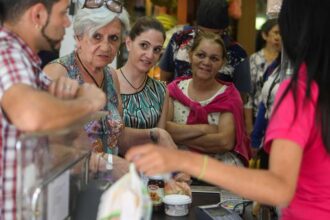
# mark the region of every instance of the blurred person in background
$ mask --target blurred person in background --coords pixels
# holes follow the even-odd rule
[[[281,53],[279,53],[277,57],[268,67],[265,72],[265,81],[261,90],[260,98],[260,102],[258,106],[257,113],[254,124],[252,133],[251,134],[251,145],[252,155],[257,156],[256,159],[260,159],[260,168],[268,168],[268,159],[269,155],[264,152],[263,145],[264,138],[273,106],[276,94],[280,84],[281,80],[280,69],[281,71]]]
[[[251,76],[252,90],[249,96],[248,105],[252,112],[252,121],[250,127],[252,127],[257,115],[257,111],[261,98],[261,90],[263,85],[265,81],[268,76],[265,75],[265,72],[270,64],[276,59],[281,50],[281,40],[278,23],[276,19],[270,19],[265,22],[262,26],[258,34],[259,35],[260,45],[257,52],[250,56],[250,70]]]

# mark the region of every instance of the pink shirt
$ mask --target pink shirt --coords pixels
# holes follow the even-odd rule
[[[305,80],[307,76],[306,69],[306,65],[302,65],[299,74],[297,97],[296,101],[297,109],[295,106],[292,93],[291,92],[285,97],[277,110],[272,117],[266,135],[266,151],[270,150],[271,141],[274,139],[285,139],[290,140],[298,144],[303,150],[303,156],[299,173],[296,191],[294,197],[289,206],[282,210],[282,220],[305,219],[316,219],[321,220],[330,219],[330,155],[326,153],[322,139],[320,127],[316,123],[315,118],[318,93],[318,85],[313,81],[311,88],[311,99],[304,102],[304,97],[306,90],[306,84]],[[290,82],[286,80],[281,84],[275,100],[276,103]]]

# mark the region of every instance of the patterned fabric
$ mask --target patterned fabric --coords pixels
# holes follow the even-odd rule
[[[163,54],[159,64],[160,68],[165,71],[174,73],[174,80],[178,77],[185,76],[192,76],[191,67],[189,56],[189,51],[192,45],[196,33],[194,28],[189,28],[181,31],[177,32],[172,36],[164,54]],[[226,44],[228,62],[219,72],[218,79],[229,82],[233,82],[238,90],[242,92],[250,92],[251,88],[250,81],[250,75],[249,62],[247,58],[247,55],[243,48],[237,43],[231,40],[228,35],[223,35],[222,38]]]
[[[265,82],[261,91],[261,101],[265,106],[266,107],[265,118],[269,119],[273,105],[278,88],[280,84],[281,79],[280,74],[280,69],[279,64],[278,62],[277,66],[269,76]]]
[[[242,101],[238,92],[234,85],[232,83],[224,82],[218,82],[225,85],[226,85],[226,90],[222,93],[216,96],[211,102],[204,106],[201,106],[201,104],[191,99],[185,94],[183,93],[182,88],[177,85],[182,81],[187,79],[187,77],[183,77],[177,79],[168,85],[169,94],[172,99],[178,101],[184,105],[189,106],[190,110],[187,120],[187,124],[208,124],[208,114],[214,112],[231,112],[233,115],[235,126],[235,145],[233,151],[239,155],[245,165],[248,165],[248,161],[250,158],[250,154],[249,141],[245,129],[244,125],[243,112],[243,108]]]
[[[123,128],[123,123],[120,115],[118,109],[118,97],[117,93],[115,89],[111,71],[109,67],[104,68],[105,83],[103,89],[107,96],[107,103],[103,111],[107,111],[108,115],[100,120],[91,122],[85,125],[85,129],[89,136],[91,140],[93,145],[98,151],[102,151],[113,154],[118,154],[118,139],[120,135]],[[75,79],[81,84],[85,83],[84,82],[79,70],[75,57],[75,51],[70,54],[62,57],[52,62],[60,64],[66,68],[68,72],[68,76],[73,79]]]
[[[183,104],[177,100],[173,100],[173,121],[180,124],[187,124],[187,120],[190,113],[190,107]],[[208,124],[214,125],[218,125],[219,123],[220,112],[209,112],[207,116],[208,118],[207,120]],[[189,85],[192,80],[190,77],[190,79],[179,81],[178,86],[182,91],[185,96],[189,97],[188,94],[188,89]],[[201,106],[205,106],[211,102],[217,96],[223,93],[227,87],[226,85],[223,85],[212,97],[206,100],[200,101]]]
[[[259,148],[262,146],[262,142],[265,134],[268,123],[268,121],[272,108],[276,93],[280,83],[281,78],[280,75],[280,59],[277,59],[271,63],[268,67],[264,75],[267,76],[264,78],[267,78],[262,88],[260,98],[261,100],[258,107],[257,114],[254,124],[253,130],[251,134],[251,146],[254,148]]]
[[[162,112],[162,108],[164,103],[166,91],[166,85],[162,82],[148,77],[146,83],[144,87],[141,91],[133,94],[121,94],[123,105],[123,117],[125,126],[135,128],[152,128],[157,127]]]
[[[50,82],[49,78],[41,72],[40,66],[41,62],[39,58],[18,36],[2,27],[0,27],[0,100],[1,100],[5,92],[14,85],[20,83],[28,85],[35,88],[46,90]],[[1,140],[1,152],[0,157],[1,161],[0,166],[0,191],[1,189],[0,199],[1,219],[16,219],[16,200],[17,160],[16,143],[21,132],[11,123],[4,113],[4,109],[0,112]]]
[[[255,117],[257,116],[257,112],[258,106],[261,100],[261,97],[260,97],[263,84],[265,80],[264,78],[264,74],[266,70],[270,63],[267,63],[266,59],[265,59],[263,50],[260,50],[250,56],[250,66],[251,82],[252,90],[249,96],[248,106],[253,109],[253,116]]]

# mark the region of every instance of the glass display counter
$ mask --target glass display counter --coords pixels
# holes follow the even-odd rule
[[[18,155],[17,168],[17,206],[18,219],[23,220],[55,220],[72,219],[82,210],[78,210],[80,205],[79,197],[90,187],[91,183],[98,189],[100,193],[128,171],[128,163],[122,159],[104,154],[97,154],[92,151],[91,145],[82,125],[77,125],[63,130],[40,133],[27,133],[22,135],[16,145]]]

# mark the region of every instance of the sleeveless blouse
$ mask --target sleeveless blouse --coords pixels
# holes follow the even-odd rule
[[[84,127],[89,137],[92,142],[92,146],[98,151],[102,151],[107,153],[118,154],[118,139],[120,135],[123,128],[123,123],[120,114],[118,110],[118,97],[115,88],[111,70],[107,65],[104,69],[105,82],[102,89],[106,94],[107,98],[107,102],[103,110],[108,112],[107,116],[100,119],[100,120],[87,123]],[[79,84],[83,84],[84,82],[77,64],[75,58],[75,52],[72,53],[55,60],[50,63],[57,63],[61,65],[66,68],[68,76],[72,79],[76,79],[79,83]]]
[[[123,118],[125,126],[135,128],[152,128],[157,127],[157,125],[161,116],[163,106],[165,98],[166,90],[166,86],[163,82],[147,77],[146,83],[143,89],[137,93],[129,94],[121,94],[122,101],[123,105]]]

